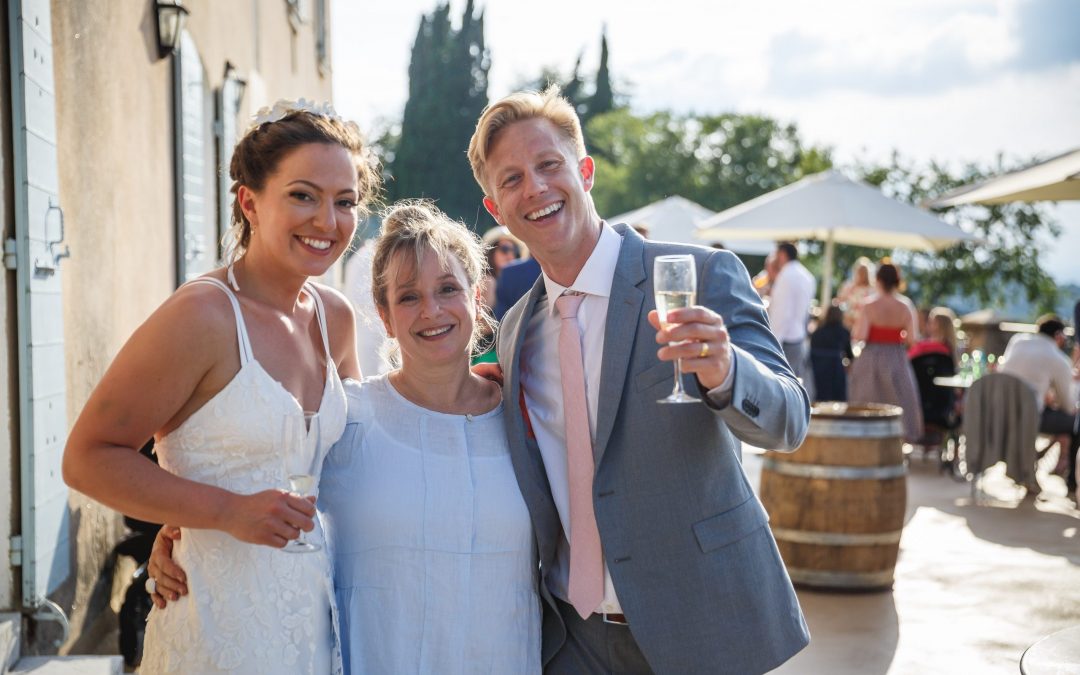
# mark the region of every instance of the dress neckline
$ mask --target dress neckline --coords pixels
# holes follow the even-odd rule
[[[336,377],[336,369],[330,349],[327,324],[325,318],[325,309],[319,294],[309,282],[305,282],[302,288],[307,292],[314,302],[314,307],[324,351],[326,366],[324,370],[324,381],[317,409],[312,411],[305,409],[300,399],[281,382],[270,374],[256,357],[249,338],[240,302],[233,289],[239,291],[231,263],[227,268],[226,274],[230,287],[218,279],[208,276],[200,277],[187,283],[207,283],[217,287],[224,292],[229,299],[233,309],[236,323],[237,337],[241,366],[231,379],[213,396],[184,420],[174,431],[184,426],[190,419],[217,399],[233,385],[249,364],[254,363],[263,376],[288,398],[294,408],[302,413],[307,412],[322,413]]]
[[[394,399],[422,414],[447,419],[455,419],[467,421],[477,421],[494,417],[501,413],[502,407],[501,399],[491,410],[476,414],[462,413],[448,413],[432,410],[416,403],[406,397],[394,386],[389,377],[390,373],[385,373],[365,380],[363,384],[367,385],[379,383],[385,388]]]

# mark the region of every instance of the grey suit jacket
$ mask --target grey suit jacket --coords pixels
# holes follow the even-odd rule
[[[615,227],[624,238],[609,300],[596,430],[594,504],[606,562],[631,632],[656,673],[760,673],[778,666],[809,643],[808,629],[762,509],[741,467],[741,441],[772,449],[793,449],[803,441],[809,421],[809,400],[786,363],[744,266],[733,253],[692,246],[646,241],[625,225]],[[658,360],[654,329],[646,321],[654,305],[651,272],[656,255],[691,253],[698,263],[698,302],[722,314],[732,338],[735,373],[731,404],[719,410],[704,404],[664,405],[655,402],[670,392],[674,364]],[[535,304],[545,291],[542,278],[504,317],[497,346],[504,375],[504,407],[514,469],[536,531],[542,577],[553,564],[561,527],[536,441],[529,436],[521,408],[520,350]],[[546,663],[565,641],[565,628],[544,582],[540,585],[545,603],[543,654]]]

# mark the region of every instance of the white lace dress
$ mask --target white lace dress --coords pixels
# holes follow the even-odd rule
[[[329,559],[321,527],[317,520],[315,530],[305,536],[324,547],[319,552],[290,554],[271,547],[244,543],[221,531],[184,529],[173,555],[186,572],[189,594],[161,610],[153,609],[148,620],[141,673],[220,673],[285,674],[342,672]],[[288,486],[283,469],[280,421],[285,414],[302,414],[296,399],[254,360],[238,300],[222,282],[205,278],[197,281],[216,285],[228,295],[236,315],[241,368],[227,386],[156,445],[161,466],[176,475],[243,494]],[[325,453],[345,430],[346,400],[328,345],[324,309],[316,290],[306,287],[314,299],[327,360],[326,381],[320,408],[321,434],[320,452]]]

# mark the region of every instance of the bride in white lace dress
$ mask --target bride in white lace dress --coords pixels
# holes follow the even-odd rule
[[[344,431],[346,410],[341,378],[359,377],[353,320],[347,300],[337,292],[307,281],[324,273],[350,244],[359,212],[378,189],[378,175],[354,125],[302,101],[298,104],[282,102],[260,116],[236,146],[230,168],[236,198],[226,254],[229,265],[181,287],[132,335],[89,398],[70,435],[63,466],[65,480],[76,489],[117,510],[143,520],[179,525],[184,533],[174,552],[186,571],[189,594],[164,611],[152,611],[146,635],[142,673],[325,673],[341,671],[327,549],[292,556],[277,550],[304,531],[317,543],[323,539],[310,501],[287,492],[280,435],[285,416],[319,411],[323,454]],[[160,469],[136,452],[152,434],[157,440]]]

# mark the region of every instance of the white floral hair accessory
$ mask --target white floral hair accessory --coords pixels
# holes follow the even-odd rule
[[[296,101],[279,100],[271,107],[264,107],[257,112],[253,119],[253,125],[258,126],[279,121],[291,113],[302,111],[315,115],[332,119],[341,119],[329,102],[318,103],[302,98]]]

